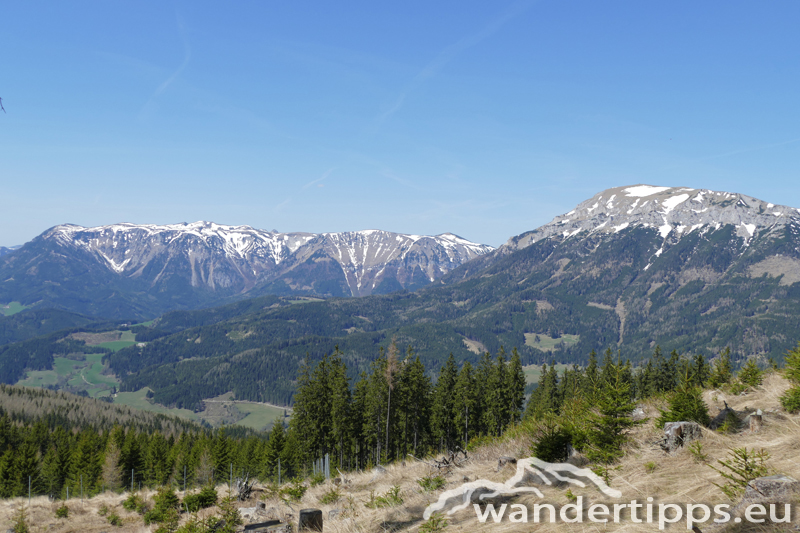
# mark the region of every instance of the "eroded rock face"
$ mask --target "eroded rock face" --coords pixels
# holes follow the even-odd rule
[[[703,438],[701,426],[695,422],[685,421],[678,422],[669,422],[664,425],[664,435],[660,444],[661,448],[668,453],[672,453],[691,442]]]

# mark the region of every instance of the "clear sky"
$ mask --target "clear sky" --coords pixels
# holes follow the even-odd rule
[[[168,223],[204,220],[284,231],[341,231],[374,228],[416,234],[454,233],[495,247],[515,235],[542,225],[604,188],[641,183],[743,192],[773,203],[800,207],[800,2],[674,1],[405,1],[401,2],[203,1],[41,1],[4,2],[0,19],[0,96],[7,113],[0,113],[0,246],[20,245],[53,225],[67,222],[90,226],[119,222]]]

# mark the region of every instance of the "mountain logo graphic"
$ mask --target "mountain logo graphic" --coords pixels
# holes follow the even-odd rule
[[[503,483],[482,479],[466,483],[457,488],[443,492],[436,502],[426,507],[423,517],[427,521],[433,513],[444,512],[451,514],[466,508],[472,503],[503,496],[527,493],[543,498],[544,494],[535,485],[553,486],[566,484],[581,488],[593,485],[608,497],[619,499],[622,495],[620,491],[609,487],[599,476],[587,468],[580,468],[568,463],[551,463],[532,457],[517,461],[515,475]]]

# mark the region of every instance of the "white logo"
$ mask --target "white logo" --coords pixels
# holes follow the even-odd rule
[[[473,502],[509,495],[524,493],[532,493],[541,498],[545,497],[540,490],[532,485],[545,485],[549,486],[566,483],[582,488],[594,484],[604,495],[619,499],[622,495],[620,491],[609,487],[603,479],[587,468],[580,468],[568,463],[550,463],[533,457],[517,461],[516,474],[504,483],[500,483],[482,479],[466,483],[457,488],[442,493],[436,502],[428,506],[423,515],[426,521],[433,513],[446,510],[447,514],[452,514],[467,507]]]

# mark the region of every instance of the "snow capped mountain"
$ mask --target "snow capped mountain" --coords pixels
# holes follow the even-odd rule
[[[663,239],[675,242],[694,232],[706,233],[731,224],[735,229],[735,234],[748,242],[760,231],[788,225],[800,228],[800,209],[777,205],[739,194],[681,187],[661,187],[646,184],[608,189],[583,202],[570,212],[557,217],[551,222],[535,230],[510,239],[505,246],[511,249],[521,249],[545,238],[558,237],[566,239],[582,233],[617,233],[629,228],[642,227],[655,229]]]
[[[437,236],[407,235],[378,230],[332,233],[282,233],[256,229],[249,226],[230,226],[201,221],[192,223],[164,225],[141,225],[125,223],[89,228],[69,224],[53,227],[40,237],[41,241],[56,245],[61,251],[76,250],[92,256],[109,271],[122,277],[143,282],[150,288],[161,286],[176,277],[187,279],[192,287],[243,293],[266,283],[272,284],[266,292],[304,292],[325,295],[359,296],[421,286],[431,282],[472,258],[493,251],[492,247],[474,243],[448,233]]]

